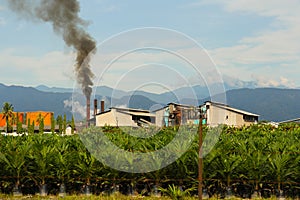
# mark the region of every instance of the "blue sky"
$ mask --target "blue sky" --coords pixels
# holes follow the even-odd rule
[[[195,40],[205,48],[226,82],[236,83],[236,80],[255,82],[258,87],[281,87],[300,88],[300,75],[300,45],[299,41],[300,29],[300,1],[294,0],[267,0],[263,1],[255,0],[206,0],[176,1],[172,0],[158,1],[150,1],[80,0],[81,9],[79,16],[89,22],[87,29],[91,36],[95,38],[99,45],[108,38],[121,32],[136,28],[151,27],[158,27],[175,30],[187,35]],[[13,84],[17,85],[34,86],[41,84],[59,87],[74,87],[75,77],[73,69],[75,61],[75,54],[72,48],[66,46],[60,36],[54,33],[50,24],[23,19],[9,9],[5,0],[0,0],[0,34],[1,38],[0,49],[0,82],[9,85]],[[111,86],[121,78],[119,64],[107,74],[107,78],[102,82],[97,79],[98,83]],[[119,89],[133,89],[134,82],[129,83],[133,78],[128,78],[127,82],[118,85]],[[128,67],[143,63],[134,61],[141,55],[136,55],[127,60]],[[160,77],[165,77],[165,71],[160,72],[156,69],[153,73],[149,72],[149,76]],[[182,82],[172,81],[174,87],[182,86]],[[187,77],[188,81],[193,79],[193,71]],[[174,60],[169,65],[182,65]],[[155,64],[160,61],[154,58]],[[97,78],[100,72],[96,71]],[[130,68],[122,68],[126,71]],[[191,84],[197,84],[191,80]],[[151,58],[146,61],[151,62]]]

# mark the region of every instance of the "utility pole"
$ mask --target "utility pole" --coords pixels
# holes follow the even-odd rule
[[[200,106],[199,113],[200,111],[198,132],[199,136],[199,141],[198,158],[198,199],[201,200],[202,200],[202,196],[203,180],[203,162],[202,153],[201,149],[203,141],[203,126],[202,128],[203,114]]]

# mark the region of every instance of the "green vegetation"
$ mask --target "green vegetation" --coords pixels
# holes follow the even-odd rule
[[[10,120],[11,118],[11,121],[14,116],[13,112],[14,110],[14,109],[13,105],[7,102],[4,102],[3,105],[2,110],[3,118],[5,118],[6,122],[6,131],[7,133],[13,131],[9,129],[11,129],[11,124]]]
[[[56,124],[60,127],[58,128],[59,130],[59,134],[62,134],[63,132],[63,119],[61,115],[58,115],[56,119]]]
[[[161,191],[171,198],[171,199],[176,200],[183,199],[185,197],[189,196],[191,191],[195,191],[196,189],[196,187],[189,188],[185,190],[182,189],[182,186],[176,186],[173,184],[169,185],[166,189],[164,188],[162,188],[158,189]]]
[[[41,114],[41,112],[38,117],[37,121],[39,125],[39,133],[42,134],[44,133],[44,118]]]
[[[19,113],[17,113],[16,122],[16,126],[17,126],[16,130],[17,134],[25,133],[24,132],[24,131],[22,127],[22,123],[19,119]]]
[[[35,121],[33,120],[31,125],[30,132],[32,134],[34,134],[35,126]]]
[[[102,199],[113,197],[117,199],[128,199],[132,196],[163,195],[165,199],[191,198],[197,194],[197,170],[198,140],[196,136],[188,151],[184,153],[182,157],[170,165],[159,170],[147,173],[127,173],[115,170],[102,164],[89,153],[81,141],[79,135],[67,136],[62,136],[55,134],[35,134],[33,135],[13,137],[0,135],[0,164],[2,168],[0,172],[0,192],[9,194],[18,189],[25,195],[46,192],[50,195],[58,195],[62,188],[70,195],[87,194],[100,195]],[[224,126],[218,142],[213,149],[204,159],[204,193],[212,197],[218,198],[232,195],[245,198],[255,195],[266,197],[282,195],[288,197],[295,198],[300,196],[300,147],[299,143],[300,135],[300,124],[289,124],[281,125],[277,128],[261,124],[248,127],[236,128]],[[173,140],[177,133],[175,128],[165,128],[152,137],[145,138],[137,137],[137,134],[148,134],[147,129],[129,129],[131,134],[124,133],[121,129],[105,126],[102,130],[109,139],[120,148],[128,151],[141,152],[155,151],[162,148]],[[192,131],[197,131],[197,127],[181,127],[183,132],[187,134]],[[92,134],[100,128],[92,127],[83,131],[83,134]],[[180,150],[180,146],[185,144],[183,140],[174,151],[175,155]],[[208,128],[204,126],[204,137],[208,132]],[[121,195],[119,198],[110,195]]]
[[[71,134],[74,134],[75,124],[74,116],[72,114],[71,125]]]
[[[52,115],[51,118],[51,133],[54,134],[55,132],[55,123],[56,125],[54,115]]]
[[[32,134],[33,132],[31,130],[31,123],[29,118],[27,121],[27,130],[28,134]]]
[[[67,125],[66,114],[64,114],[63,121],[63,134],[66,134],[66,129]]]

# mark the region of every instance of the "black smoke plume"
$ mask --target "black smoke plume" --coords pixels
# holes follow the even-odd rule
[[[85,31],[85,27],[87,26],[87,22],[80,18],[78,15],[80,8],[79,2],[76,0],[8,0],[9,7],[14,11],[21,15],[22,17],[36,21],[42,21],[51,23],[53,27],[54,31],[62,36],[67,46],[73,47],[77,53],[75,70],[78,84],[80,84],[83,92],[88,99],[91,94],[93,82],[92,83],[93,74],[90,68],[89,61],[90,63],[90,53],[95,53],[96,43],[94,39]]]

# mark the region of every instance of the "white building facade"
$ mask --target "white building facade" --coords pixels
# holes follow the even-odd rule
[[[127,108],[119,108],[113,107],[106,111],[105,111],[96,115],[96,126],[101,126],[99,127],[108,126],[117,126],[115,127],[124,126],[135,127],[144,126],[155,125],[155,115],[146,110]]]

